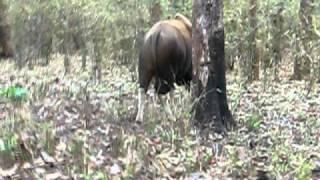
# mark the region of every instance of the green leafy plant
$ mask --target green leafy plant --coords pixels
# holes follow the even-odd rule
[[[9,152],[13,150],[17,145],[17,136],[13,135],[15,134],[9,134],[11,135],[7,135],[4,139],[0,139],[0,152]]]
[[[298,169],[297,175],[297,179],[299,180],[310,179],[311,177],[311,172],[313,168],[313,166],[310,162],[306,161],[302,163]]]
[[[20,87],[12,86],[7,88],[1,89],[0,90],[0,97],[4,97],[10,99],[12,101],[17,101],[19,102],[27,100],[28,94],[28,90],[26,88]]]
[[[250,116],[247,120],[247,125],[248,129],[252,131],[256,130],[260,128],[261,124],[262,121],[261,121],[259,116],[257,115],[254,115]]]

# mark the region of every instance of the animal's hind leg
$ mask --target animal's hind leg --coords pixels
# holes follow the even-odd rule
[[[138,122],[143,122],[143,118],[145,109],[146,93],[150,82],[152,77],[152,74],[150,73],[142,73],[140,70],[139,75],[139,82],[138,99],[138,113],[137,113],[135,121]]]
[[[135,120],[138,122],[142,122],[143,120],[144,110],[145,106],[145,102],[146,96],[145,92],[143,88],[139,88],[138,97],[138,112]]]

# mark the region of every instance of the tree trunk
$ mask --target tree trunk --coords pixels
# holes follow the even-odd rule
[[[249,12],[249,17],[250,29],[251,33],[249,37],[249,60],[251,60],[250,65],[250,74],[248,78],[249,81],[258,80],[259,78],[259,61],[256,42],[257,24],[257,6],[258,8],[257,0],[250,0],[249,7],[250,5]]]
[[[70,73],[70,63],[69,50],[67,46],[67,43],[64,42],[64,50],[63,48],[64,52],[64,65],[65,75]]]
[[[87,58],[88,52],[87,48],[83,48],[81,51],[82,59],[82,63],[81,68],[84,72],[86,70],[87,62]]]
[[[231,128],[234,124],[232,116],[227,103],[225,67],[224,50],[224,36],[223,13],[223,0],[209,0],[205,2],[198,0],[194,0],[193,15],[195,24],[193,34],[193,54],[194,80],[195,86],[194,91],[194,95],[200,99],[195,108],[195,118],[201,127],[208,127],[206,123],[214,123],[216,132],[221,133],[225,133],[226,128]]]
[[[94,80],[95,80],[95,83],[100,83],[102,78],[102,55],[101,50],[103,46],[101,37],[103,37],[102,32],[100,31],[98,31],[95,36],[93,40],[93,44],[94,62],[92,67]]]
[[[294,36],[294,51],[295,49],[294,63],[293,72],[294,70],[292,77],[290,78],[296,80],[300,80],[302,79],[301,68],[300,70],[301,65],[300,62],[301,64],[301,59],[299,54],[300,50],[299,45],[298,33],[296,32],[298,32],[297,27],[295,30],[296,34]]]
[[[301,37],[302,43],[302,47],[304,50],[305,54],[303,54],[301,65],[303,66],[301,68],[302,76],[307,78],[310,76],[311,70],[311,61],[308,57],[309,54],[310,56],[310,49],[309,44],[312,39],[312,18],[311,16],[312,12],[312,8],[313,0],[301,0],[300,7],[300,18],[302,31],[301,35],[303,36]]]
[[[301,47],[298,53],[301,53],[301,56],[297,56],[295,60],[293,79],[295,79],[299,80],[304,78],[308,78],[310,76],[311,68],[311,62],[309,58],[307,56],[310,52],[309,42],[312,40],[312,19],[311,15],[312,11],[312,5],[314,0],[301,0],[300,3],[300,9],[299,16],[301,24],[301,30],[299,34],[299,38],[298,38],[301,42]]]
[[[243,38],[247,36],[246,31],[248,24],[245,20],[243,20],[240,22],[241,24],[236,26],[239,38],[238,39],[239,43],[238,47],[239,64],[240,70],[239,68],[240,74],[240,78],[241,76],[242,81],[247,82],[250,78],[252,70],[252,63],[250,60],[249,53],[248,49],[250,48],[250,43],[246,43],[249,41],[244,41]],[[243,8],[241,9],[244,13],[242,13],[240,17],[237,18],[244,19],[248,19],[249,16],[246,12],[247,10]]]
[[[272,65],[273,69],[274,77],[275,80],[279,80],[278,72],[280,67],[280,63],[282,58],[281,51],[281,45],[282,41],[281,39],[283,32],[283,13],[282,15],[283,9],[283,5],[281,2],[278,6],[277,12],[276,12],[271,15],[272,25],[271,32],[273,36],[272,37],[272,46],[271,50],[272,58]]]
[[[158,0],[154,0],[152,4],[150,10],[149,8],[150,16],[150,24],[152,25],[159,21],[160,21],[162,14],[163,14],[161,5],[159,1]]]
[[[12,57],[14,52],[13,53],[13,48],[11,42],[11,32],[9,24],[7,21],[7,7],[4,3],[3,0],[0,0],[0,47],[1,49],[0,53],[0,57],[9,58],[7,57]]]
[[[194,24],[192,30],[192,55],[193,63],[192,61],[193,67],[193,76],[192,91],[193,97],[194,99],[200,96],[201,90],[202,92],[203,87],[200,80],[200,63],[201,59],[203,56],[203,50],[204,42],[203,35],[201,31],[201,25],[199,21],[198,23],[199,16],[200,18],[201,5],[201,1],[199,0],[194,0],[193,5],[193,11],[192,15]]]

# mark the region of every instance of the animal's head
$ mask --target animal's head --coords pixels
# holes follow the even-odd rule
[[[163,28],[162,25],[169,25],[178,29],[184,36],[185,37],[190,37],[192,33],[192,24],[190,20],[186,17],[183,15],[179,13],[177,13],[174,17],[169,19],[160,21],[153,25],[151,29],[147,32],[145,36],[144,41],[147,39],[156,32]]]
[[[190,32],[191,34],[192,30],[192,23],[188,18],[183,15],[179,13],[178,12],[175,16],[175,20],[176,19],[184,23],[184,24]]]

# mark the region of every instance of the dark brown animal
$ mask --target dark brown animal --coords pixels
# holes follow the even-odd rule
[[[165,94],[174,89],[174,84],[180,85],[184,85],[189,88],[192,77],[192,24],[187,18],[180,14],[177,14],[174,19],[161,21],[155,24],[148,32],[145,36],[144,42],[140,52],[138,68],[139,78],[139,103],[138,112],[136,120],[141,121],[143,120],[143,116],[145,96],[151,81],[154,77],[155,82],[154,86],[156,91],[159,95]]]

